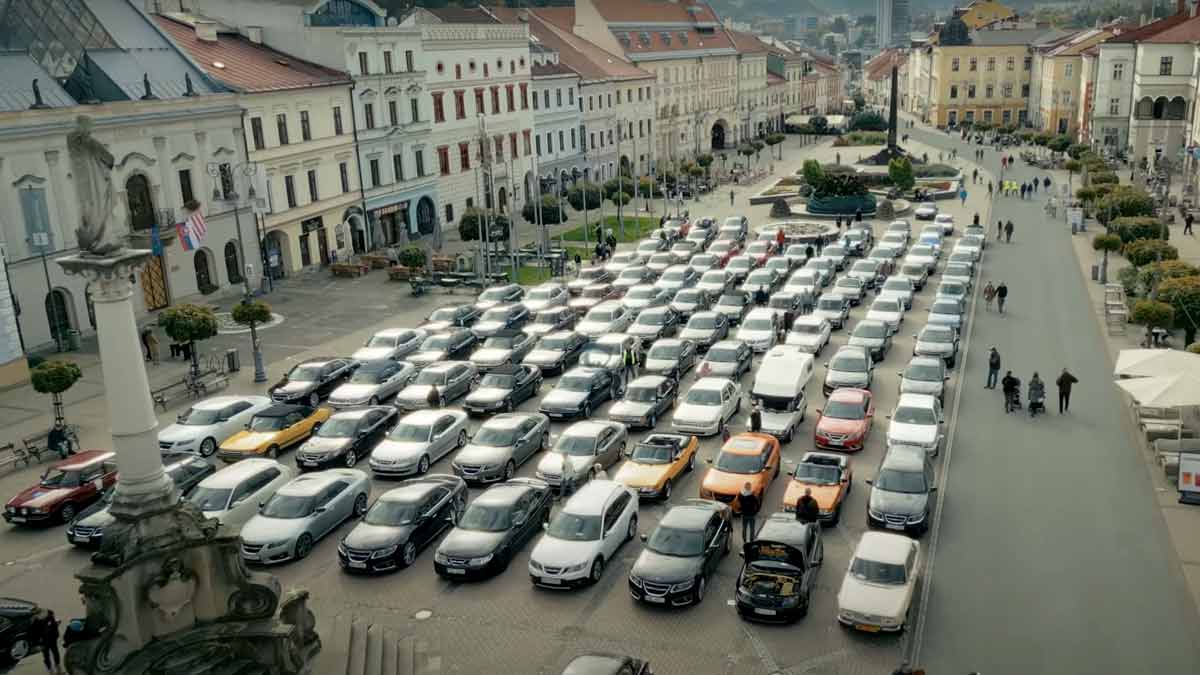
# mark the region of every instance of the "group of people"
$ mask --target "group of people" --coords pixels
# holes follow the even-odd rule
[[[1036,180],[1018,183],[1015,181],[1006,180],[1001,182],[1001,196],[1017,196],[1021,199],[1031,198],[1033,194],[1037,192],[1038,184]]]
[[[995,390],[998,379],[1004,395],[1004,407],[1006,414],[1019,409],[1019,396],[1021,381],[1008,369],[1003,378],[999,378],[1002,362],[997,348],[993,346],[988,349],[988,373],[985,388]],[[1079,381],[1065,366],[1055,381],[1058,392],[1059,415],[1069,411],[1072,388]],[[1032,375],[1028,387],[1028,395],[1031,406],[1042,406],[1045,398],[1045,385],[1036,371]]]
[[[1006,284],[1002,279],[997,287],[989,280],[983,291],[983,295],[987,311],[991,311],[992,302],[996,300],[998,307],[998,312],[1004,315],[1008,292],[1008,288]]]
[[[593,250],[595,263],[603,263],[610,259],[617,247],[617,241],[615,236],[610,231],[605,237],[597,242]]]
[[[1002,221],[997,221],[997,232],[996,241],[1006,241],[1006,243],[1011,243],[1012,236],[1015,228],[1011,219],[1006,222]]]

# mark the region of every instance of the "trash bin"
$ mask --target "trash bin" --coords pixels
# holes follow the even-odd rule
[[[238,349],[234,348],[231,348],[226,351],[225,357],[226,363],[226,371],[230,373],[240,371],[240,355]]]
[[[78,330],[71,329],[66,331],[66,349],[69,351],[78,351],[80,348],[80,341],[81,335]]]
[[[1091,279],[1098,282],[1099,278],[1100,267],[1096,264],[1091,265]]]

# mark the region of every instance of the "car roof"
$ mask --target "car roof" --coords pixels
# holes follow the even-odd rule
[[[522,306],[520,303],[502,303],[487,309],[485,313],[496,313],[504,311],[511,311]]]
[[[525,372],[526,368],[519,365],[511,364],[504,364],[491,369],[485,374],[516,375]]]
[[[623,426],[614,422],[603,420],[594,421],[592,420],[585,420],[574,423],[561,432],[561,436],[595,436],[605,429],[609,428]]]
[[[593,480],[587,482],[570,497],[562,509],[562,511],[583,515],[591,515],[601,513],[604,507],[617,491],[628,489],[623,484],[608,480]]]
[[[628,384],[627,388],[636,386],[643,387],[651,387],[656,388],[669,379],[667,377],[659,375],[642,375]]]
[[[506,413],[494,416],[483,423],[480,428],[486,427],[490,429],[511,429],[517,427],[530,418],[537,417],[537,414],[531,413]]]
[[[719,391],[732,381],[728,378],[714,376],[697,379],[692,386],[690,390],[715,390]]]
[[[470,502],[474,505],[497,506],[509,506],[515,503],[524,495],[531,491],[533,487],[527,484],[515,483],[499,483],[488,488]]]
[[[861,536],[855,551],[854,557],[894,564],[904,564],[907,560],[910,550],[915,546],[920,546],[916,542],[902,535],[883,532],[868,531]]]
[[[578,331],[568,330],[561,330],[559,331],[554,331],[546,334],[541,337],[546,338],[566,338],[570,337],[574,335],[578,335]]]
[[[792,513],[774,513],[766,518],[761,528],[755,537],[756,541],[773,541],[785,544],[802,551],[807,550],[808,540],[815,535],[816,530],[821,525],[806,523],[797,520]]]
[[[307,416],[312,413],[312,409],[307,406],[295,404],[275,404],[263,410],[258,411],[254,416],[263,418],[272,417],[283,417],[295,412],[299,412]]]
[[[355,408],[351,409],[341,410],[332,414],[330,419],[360,419],[368,412],[372,410],[377,410],[385,407],[379,406],[373,407]]]
[[[733,436],[721,446],[720,452],[741,455],[757,455],[770,446],[771,437],[765,434],[749,432],[743,432]]]
[[[846,344],[838,348],[834,355],[835,358],[843,354],[848,354],[854,352],[858,357],[867,358],[868,356],[866,348],[858,345],[850,345]]]
[[[424,369],[431,371],[447,371],[456,366],[465,363],[461,361],[440,361],[429,365]]]
[[[909,361],[909,365],[916,365],[937,366],[943,362],[941,358],[937,357],[919,356],[915,356]]]
[[[954,333],[955,331],[954,327],[938,324],[926,324],[921,331],[923,333],[927,331],[934,332]]]
[[[505,329],[496,332],[488,337],[507,337],[505,338],[516,337],[526,335],[524,332],[518,330],[512,329]]]
[[[277,494],[288,496],[310,497],[316,495],[326,488],[334,483],[349,478],[343,471],[332,470],[302,474],[294,478],[279,489]]]
[[[776,316],[774,309],[763,307],[756,307],[747,314],[747,319],[756,318],[771,318]]]
[[[632,340],[631,336],[621,333],[608,333],[601,336],[594,341],[595,344],[603,344],[607,345],[612,344],[623,344],[627,341]]]
[[[566,287],[562,284],[554,281],[547,281],[539,284],[535,286],[530,290],[558,290]]]
[[[412,412],[405,416],[400,421],[401,423],[418,424],[432,424],[443,416],[448,414],[452,414],[457,411],[438,409],[425,409]]]
[[[729,339],[723,340],[714,343],[709,349],[709,351],[716,348],[735,349],[745,346],[745,343],[739,340]],[[714,378],[705,378],[709,380]]]
[[[308,359],[306,359],[298,363],[293,367],[306,366],[322,366],[334,360],[341,360],[336,357],[328,356],[326,357],[315,357]]]
[[[272,467],[285,468],[279,462],[267,458],[249,457],[218,470],[202,481],[202,485],[209,488],[231,488],[241,483],[248,478]]]
[[[680,529],[691,530],[703,530],[716,510],[715,508],[699,504],[685,504],[672,507],[660,520],[659,525]]]
[[[417,331],[412,328],[398,328],[394,327],[376,331],[373,336],[392,337],[415,332]]]
[[[843,388],[836,389],[827,397],[827,401],[833,401],[859,403],[871,396],[868,390],[853,388]]]
[[[605,372],[600,368],[584,366],[577,366],[565,372],[559,380],[561,382],[563,377],[567,375],[594,378]]]
[[[679,338],[661,338],[652,343],[651,348],[659,346],[678,346],[687,341]]]
[[[910,407],[933,408],[936,401],[935,397],[927,394],[905,393],[900,396],[897,404],[897,408],[902,407]]]
[[[80,469],[92,466],[100,462],[114,458],[116,455],[113,451],[99,450],[87,450],[76,454],[65,460],[61,461],[54,466],[61,470],[71,470]]]
[[[197,402],[191,408],[198,410],[210,410],[223,408],[233,403],[244,401],[254,404],[270,401],[267,397],[259,396],[222,395],[208,398]]]
[[[621,309],[621,305],[619,301],[615,300],[606,300],[597,304],[590,309],[589,312],[600,310],[608,310]]]
[[[427,481],[418,479],[386,491],[378,497],[378,501],[389,501],[410,502],[423,499],[429,492],[445,484],[441,482]]]

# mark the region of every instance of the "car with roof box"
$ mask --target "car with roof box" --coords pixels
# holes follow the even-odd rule
[[[159,449],[165,452],[192,452],[204,457],[212,456],[222,442],[242,430],[255,414],[274,404],[267,396],[257,396],[226,395],[212,397],[195,403],[187,410],[177,416],[176,421],[157,433]]]
[[[573,308],[566,306],[558,306],[542,310],[534,314],[530,322],[523,326],[522,331],[532,336],[536,339],[549,333],[565,330],[571,330],[579,318],[577,313]]]
[[[481,373],[503,366],[519,363],[535,344],[535,338],[531,335],[521,331],[510,329],[498,332],[484,339],[482,343],[472,354],[469,359]]]
[[[809,611],[812,595],[817,585],[817,575],[823,562],[823,547],[820,524],[798,522],[791,513],[773,513],[767,517],[753,540],[743,544],[740,551],[743,563],[737,577],[734,603],[739,616],[745,620],[775,623],[789,623],[804,617]]]
[[[644,547],[632,565],[628,578],[629,591],[634,599],[648,604],[672,607],[698,604],[703,601],[711,578],[717,573],[718,566],[730,549],[733,529],[731,510],[726,504],[708,500],[690,499],[669,509],[651,533],[642,536]]]
[[[554,439],[554,446],[542,456],[535,470],[535,477],[559,489],[565,479],[568,488],[575,488],[593,478],[598,464],[603,470],[613,466],[624,456],[628,441],[628,431],[624,425],[611,420],[584,420],[573,423]]]
[[[408,479],[380,495],[369,507],[361,519],[340,542],[337,549],[339,565],[345,572],[378,573],[395,571],[413,565],[419,552],[433,542],[443,531],[457,525],[466,508],[467,486],[461,478],[445,474],[429,474],[419,478]]]
[[[474,363],[467,361],[443,361],[428,366],[422,369],[408,385],[396,395],[394,403],[397,408],[408,411],[432,407],[444,407],[466,395],[478,379],[478,371]],[[429,399],[436,388],[436,399],[432,404]]]
[[[521,303],[525,295],[525,288],[517,284],[510,283],[490,287],[482,291],[475,302],[476,308],[483,312],[498,306]]]
[[[531,553],[528,569],[531,582],[538,587],[560,589],[596,584],[602,579],[604,569],[616,556],[618,549],[637,535],[639,499],[635,491],[613,481],[598,480],[589,482],[572,495],[551,519]]]
[[[411,354],[406,360],[419,368],[423,368],[431,364],[445,361],[462,360],[468,358],[473,349],[478,345],[479,339],[471,330],[463,328],[429,336],[415,353]]]
[[[448,331],[458,328],[469,328],[478,320],[483,312],[473,304],[463,304],[440,307],[434,310],[418,328],[425,331],[427,335]]]
[[[697,437],[691,435],[668,433],[651,433],[634,445],[633,449],[628,452],[628,458],[616,473],[614,480],[637,490],[641,499],[659,499],[669,501],[675,483],[683,474],[693,471],[699,444]]]
[[[775,478],[779,475],[782,462],[780,444],[777,438],[765,433],[744,432],[733,436],[722,445],[715,458],[707,460],[711,466],[703,478],[698,492],[701,499],[712,499],[730,505],[736,513],[741,513],[740,494],[745,484],[749,483],[751,492],[761,501]]]
[[[484,483],[512,479],[517,469],[540,451],[548,449],[550,445],[549,418],[539,413],[503,413],[493,417],[482,424],[468,443],[455,456],[452,462],[453,472],[469,483]]]
[[[220,469],[201,481],[186,498],[207,519],[214,519],[232,532],[238,532],[246,521],[256,513],[263,503],[281,487],[295,476],[295,472],[290,468],[272,459],[252,457]]]
[[[653,429],[659,419],[673,408],[677,395],[677,383],[675,379],[658,375],[644,375],[627,383],[623,398],[614,402],[608,413],[609,419],[626,425],[631,428],[639,427]]]
[[[407,362],[385,361],[369,361],[360,366],[345,384],[341,385],[330,394],[328,404],[335,409],[366,405],[374,405],[390,399],[411,382],[419,370],[414,364]]]
[[[49,523],[70,523],[80,511],[100,499],[105,490],[116,483],[117,477],[116,453],[100,450],[86,450],[59,461],[43,473],[37,483],[20,491],[5,504],[4,519],[11,525],[37,525]]]
[[[554,493],[545,482],[527,478],[512,478],[490,487],[470,502],[454,526],[438,544],[434,557],[434,569],[439,576],[451,580],[487,578],[503,572],[528,541],[532,539],[549,522]]]
[[[368,466],[374,475],[382,477],[401,477],[426,474],[434,462],[467,444],[469,438],[467,430],[467,414],[459,410],[432,409],[414,411],[404,416],[371,451]]]
[[[337,412],[329,417],[313,435],[298,448],[295,454],[295,462],[300,471],[321,470],[336,467],[353,468],[360,458],[368,456],[371,451],[394,425],[398,418],[398,411],[393,406],[373,406]]]
[[[305,405],[277,404],[254,414],[244,430],[226,439],[219,447],[217,457],[224,462],[231,463],[251,457],[261,457],[276,458],[282,450],[301,444],[310,437],[331,414],[331,408],[313,408]]]
[[[346,381],[358,367],[358,363],[349,359],[329,357],[319,357],[306,360],[296,365],[279,381],[268,389],[268,394],[276,403],[304,403],[315,408],[333,391]]]
[[[539,368],[544,375],[559,374],[577,363],[580,355],[589,342],[587,337],[575,331],[557,331],[546,335],[540,338],[534,348],[522,360],[522,365],[531,365]]]
[[[462,404],[465,411],[469,414],[479,416],[502,411],[512,412],[516,407],[537,395],[542,384],[542,373],[537,367],[529,365],[513,365],[509,364],[495,368],[483,374],[474,390],[465,397]]]
[[[409,354],[415,352],[428,333],[425,329],[395,328],[390,328],[375,332],[363,346],[352,354],[351,358],[361,363],[384,360],[400,360]]]
[[[240,529],[241,558],[248,563],[273,564],[307,558],[315,543],[349,519],[360,517],[367,512],[370,482],[366,472],[350,468],[339,468],[297,476],[279,488]]]

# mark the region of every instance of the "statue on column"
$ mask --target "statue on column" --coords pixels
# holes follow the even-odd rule
[[[104,257],[111,256],[122,247],[118,244],[104,242],[107,226],[112,213],[115,192],[112,180],[114,157],[104,144],[92,135],[94,124],[90,117],[81,115],[77,119],[76,128],[67,135],[67,144],[75,190],[75,195],[80,211],[80,225],[75,231],[79,248],[86,253]]]

